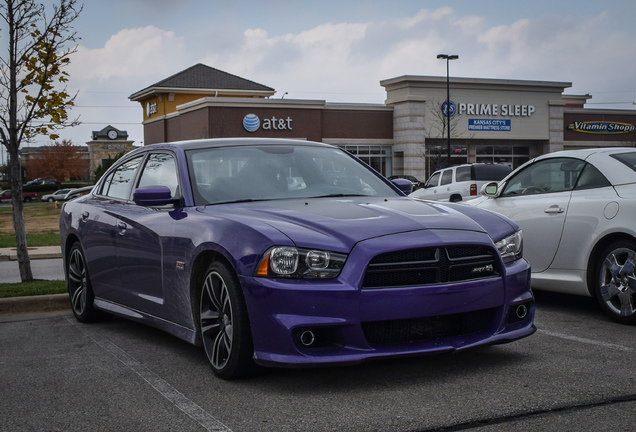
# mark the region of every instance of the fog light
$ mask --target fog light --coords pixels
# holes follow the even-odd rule
[[[528,310],[528,309],[524,304],[517,306],[516,311],[516,315],[519,319],[523,319],[527,316]]]

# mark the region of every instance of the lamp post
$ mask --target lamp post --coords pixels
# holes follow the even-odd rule
[[[445,59],[447,64],[447,75],[446,73],[447,80],[447,88],[446,109],[447,131],[447,163],[450,167],[451,149],[451,143],[450,120],[451,111],[450,106],[450,93],[449,70],[449,64],[450,60],[455,60],[459,58],[459,55],[438,54],[436,59]]]

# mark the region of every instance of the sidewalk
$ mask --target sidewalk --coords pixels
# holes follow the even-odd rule
[[[62,258],[60,246],[44,246],[42,247],[29,247],[28,249],[29,255],[31,260],[38,259],[43,259]],[[16,248],[0,248],[0,261],[17,261],[17,257]]]
[[[71,312],[68,294],[57,294],[55,295],[29,296],[21,297],[0,298],[0,322],[7,322],[45,318],[55,316],[70,314]],[[29,247],[29,255],[31,260],[40,259],[45,259],[62,258],[61,249],[59,246]],[[16,248],[0,248],[0,261],[17,261]]]

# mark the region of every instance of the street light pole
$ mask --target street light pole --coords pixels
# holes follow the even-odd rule
[[[447,88],[446,109],[447,131],[447,163],[450,167],[451,149],[451,142],[450,119],[451,112],[450,105],[450,92],[449,69],[449,64],[450,60],[455,60],[459,58],[459,55],[438,54],[436,59],[445,59],[447,64],[447,72],[446,76],[447,80]]]

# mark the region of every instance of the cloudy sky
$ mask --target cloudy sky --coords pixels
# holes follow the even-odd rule
[[[274,88],[277,97],[324,100],[330,102],[383,103],[386,96],[380,80],[406,75],[446,76],[446,62],[435,59],[438,53],[458,54],[460,59],[450,63],[451,76],[572,82],[568,94],[592,94],[589,107],[634,109],[636,100],[636,6],[635,0],[446,0],[395,0],[391,2],[343,0],[85,0],[83,12],[74,24],[81,41],[67,71],[72,75],[67,88],[79,92],[72,115],[81,117],[82,125],[62,132],[61,137],[80,145],[90,140],[92,131],[111,125],[127,131],[137,145],[143,142],[141,106],[127,99],[131,94],[197,63],[201,63]],[[42,138],[33,145],[49,143]]]

